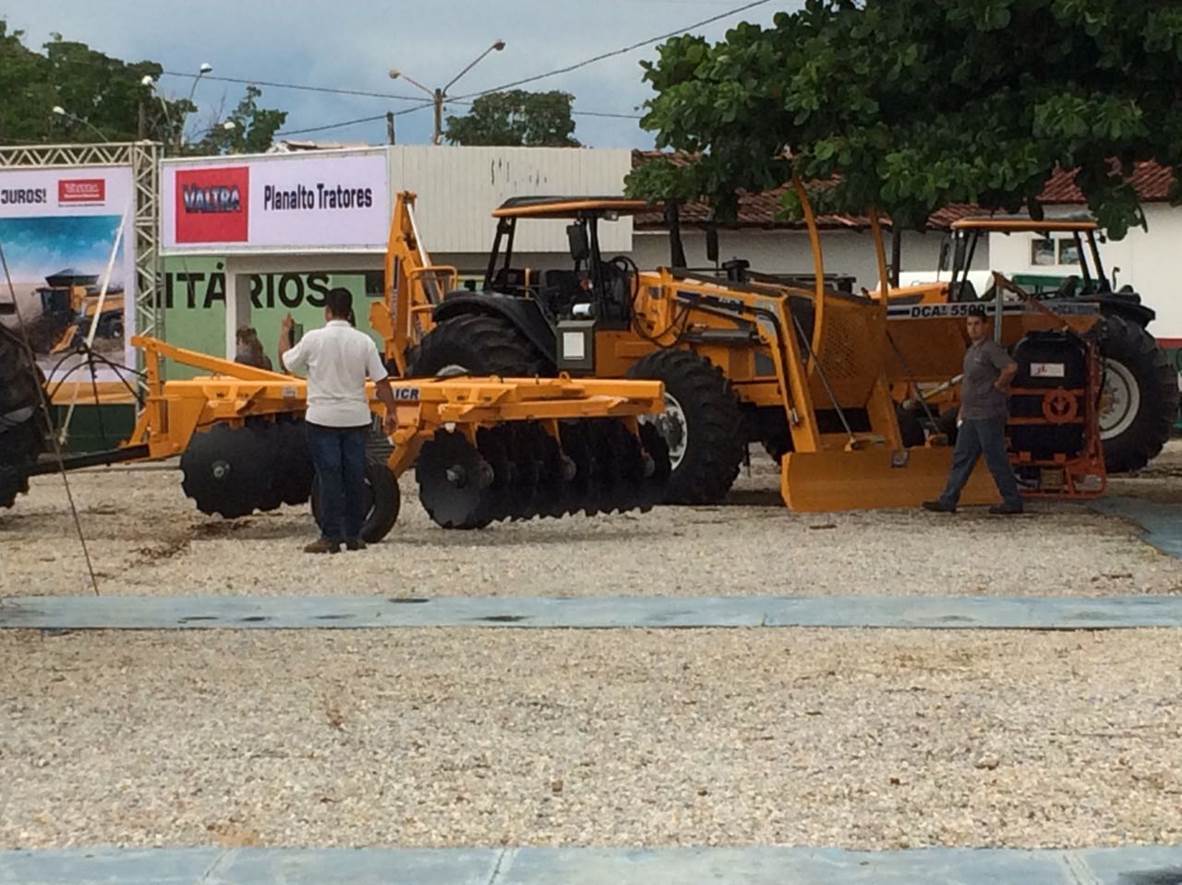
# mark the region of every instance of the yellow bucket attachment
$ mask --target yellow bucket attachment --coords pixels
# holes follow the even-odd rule
[[[788,453],[781,461],[781,495],[788,509],[800,512],[812,512],[919,507],[923,501],[937,498],[945,486],[954,450],[949,447],[917,447],[894,453],[884,446],[850,451],[832,450],[808,453]],[[999,503],[1000,497],[982,458],[961,495],[960,504],[966,505]]]

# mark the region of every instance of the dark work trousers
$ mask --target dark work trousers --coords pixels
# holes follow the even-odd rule
[[[355,428],[338,428],[306,423],[307,440],[315,472],[319,502],[319,525],[322,538],[331,542],[340,542],[359,539],[365,516],[366,498],[365,478],[367,427]]]
[[[1004,503],[1011,506],[1021,506],[1022,502],[1015,477],[1007,456],[1005,438],[1006,418],[999,417],[986,419],[965,419],[959,428],[950,475],[939,501],[946,505],[955,506],[979,459],[983,455]]]

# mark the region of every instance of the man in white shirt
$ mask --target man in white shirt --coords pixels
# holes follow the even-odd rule
[[[282,322],[279,346],[279,360],[290,373],[307,373],[307,408],[305,418],[308,444],[318,483],[320,538],[303,549],[309,553],[337,553],[343,543],[348,550],[364,549],[361,531],[365,516],[366,441],[372,417],[366,392],[366,376],[375,382],[378,397],[386,407],[385,430],[390,434],[395,426],[395,403],[386,370],[376,346],[370,336],[352,327],[352,295],[347,289],[335,288],[327,294],[324,328],[310,332],[292,347],[291,334],[294,322],[289,313]]]

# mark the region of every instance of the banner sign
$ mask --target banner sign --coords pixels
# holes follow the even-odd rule
[[[185,162],[165,165],[163,176],[164,209],[162,222],[164,249],[172,253],[194,252],[228,254],[241,252],[312,249],[375,251],[385,249],[390,210],[386,154],[380,151],[357,154],[323,153],[312,155],[268,155],[223,162]]]
[[[89,337],[93,325],[96,381],[117,381],[122,377],[134,384],[134,376],[118,367],[135,367],[135,353],[129,342],[134,332],[135,277],[133,179],[130,167],[78,167],[59,169],[0,169],[0,241],[14,290],[8,290],[8,280],[0,279],[0,324],[24,330],[49,381],[78,381],[88,388],[92,380],[85,358],[76,350]],[[101,291],[109,264],[112,268],[105,295]]]

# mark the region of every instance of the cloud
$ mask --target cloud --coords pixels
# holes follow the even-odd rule
[[[153,59],[170,71],[195,72],[203,61],[215,65],[214,75],[364,90],[418,97],[421,93],[405,80],[390,80],[387,74],[392,65],[431,88],[444,85],[497,38],[508,41],[505,51],[491,53],[450,91],[454,95],[484,89],[567,65],[703,19],[740,5],[740,0],[436,0],[431,4],[394,0],[163,0],[145,14],[142,0],[6,0],[3,13],[11,29],[24,29],[30,46],[39,47],[56,31],[111,55],[130,60]],[[652,94],[641,78],[640,59],[656,56],[652,46],[527,86],[531,89],[561,89],[576,95],[575,109],[628,114]],[[263,105],[289,111],[285,129],[300,129],[412,108],[413,102],[317,94],[264,87]],[[650,147],[653,139],[635,121],[577,116],[577,138],[596,147]],[[191,127],[208,126],[220,108],[232,109],[242,92],[242,85],[207,80],[199,83],[196,95],[200,110]],[[397,118],[399,142],[422,143],[430,140],[432,114],[426,109]],[[775,11],[801,3],[778,1],[701,29],[714,40],[742,19],[767,25]],[[326,140],[384,142],[385,121],[307,136]],[[175,98],[187,96],[193,80],[165,77],[161,87]],[[462,105],[448,111],[462,114]]]

